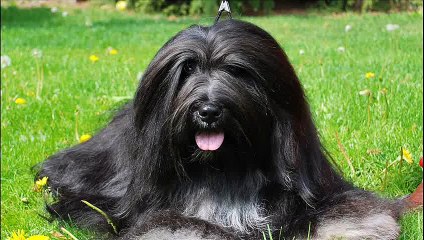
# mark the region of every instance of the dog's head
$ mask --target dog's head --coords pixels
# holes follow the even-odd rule
[[[135,124],[143,131],[151,135],[154,128],[155,138],[168,154],[168,158],[178,161],[178,165],[206,162],[209,166],[238,169],[261,169],[269,177],[274,177],[291,189],[294,176],[307,187],[312,178],[321,176],[314,169],[325,173],[328,169],[320,169],[325,161],[309,111],[301,85],[286,55],[277,42],[266,32],[253,24],[232,20],[226,20],[209,27],[193,26],[179,33],[167,43],[157,54],[149,66],[142,79],[134,101],[135,113]]]

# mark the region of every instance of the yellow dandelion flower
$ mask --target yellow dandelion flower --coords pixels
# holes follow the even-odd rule
[[[109,54],[111,55],[115,55],[118,54],[118,51],[115,49],[111,47],[110,47],[107,49]]]
[[[48,179],[48,177],[43,177],[43,178],[36,181],[35,184],[34,189],[36,192],[40,192],[44,187],[47,183]]]
[[[95,62],[99,61],[99,57],[95,55],[90,55],[89,60],[90,58],[90,61],[94,63]]]
[[[47,236],[41,235],[35,235],[31,236],[25,240],[49,240],[51,239]]]
[[[413,162],[412,155],[406,148],[402,148],[402,159],[409,163],[410,164],[414,163]]]
[[[26,104],[26,100],[22,98],[16,98],[15,101],[16,104],[21,105]]]
[[[385,95],[385,94],[389,93],[388,92],[387,88],[384,88],[380,90],[381,93]]]
[[[374,78],[375,77],[375,73],[371,72],[367,72],[365,75],[365,76],[367,79]]]
[[[82,143],[88,141],[90,139],[91,139],[92,136],[88,134],[85,134],[81,136],[80,139],[80,143]]]
[[[17,231],[12,233],[11,237],[8,239],[13,240],[25,240],[25,234],[24,230],[17,230]]]
[[[117,10],[122,11],[126,10],[127,6],[127,2],[125,1],[121,1],[123,0],[119,1],[116,3],[116,8]]]

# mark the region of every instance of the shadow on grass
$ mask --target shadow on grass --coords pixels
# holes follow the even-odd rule
[[[6,7],[1,6],[1,25],[9,27],[22,27],[29,28],[42,27],[48,25],[61,25],[66,22],[72,24],[77,23],[84,24],[84,16],[90,18],[91,18],[90,13],[86,12],[76,11],[76,15],[80,15],[81,19],[77,19],[73,21],[64,21],[64,19],[60,13],[53,14],[50,8],[42,7],[26,8],[22,8],[14,6]],[[94,26],[98,27],[117,28],[121,28],[124,26],[137,26],[152,25],[165,22],[169,25],[187,25],[193,19],[186,19],[182,18],[176,21],[166,21],[166,18],[157,19],[148,17],[142,17],[120,16],[106,12],[101,13],[109,18],[98,21],[93,21]]]
[[[35,27],[42,26],[53,21],[57,16],[51,13],[51,10],[48,8],[20,8],[12,6],[6,8],[1,6],[1,26],[5,25],[8,27]]]

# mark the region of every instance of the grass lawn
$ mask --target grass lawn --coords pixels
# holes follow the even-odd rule
[[[51,232],[58,232],[62,225],[80,239],[90,239],[90,232],[56,221],[50,223],[41,217],[46,215],[41,194],[33,191],[34,172],[30,168],[57,151],[78,143],[78,137],[84,134],[94,134],[106,124],[115,110],[133,94],[138,83],[137,75],[144,70],[157,51],[168,39],[179,31],[193,24],[209,24],[213,22],[213,17],[179,19],[171,21],[164,17],[149,17],[98,9],[68,9],[69,15],[63,18],[61,11],[54,13],[46,8],[20,9],[1,7],[1,55],[8,55],[13,63],[1,71],[1,230],[1,238],[6,239],[14,230],[23,229],[28,235],[43,234],[52,237]],[[411,193],[422,180],[422,169],[417,163],[423,152],[423,13],[400,13],[402,14],[326,15],[284,16],[241,18],[259,25],[270,32],[284,48],[292,62],[306,90],[315,119],[324,144],[342,170],[345,177],[361,187],[388,197],[398,197]],[[402,221],[403,230],[401,239],[423,239],[423,214],[421,209],[405,216]],[[410,151],[414,162],[410,164],[396,161],[402,147]],[[399,24],[399,29],[387,32],[386,24]],[[119,54],[111,55],[106,52],[109,45],[117,50]],[[33,49],[42,50],[42,58],[33,57]],[[363,96],[358,93],[366,89],[370,90],[371,96]],[[93,63],[89,58],[93,53],[100,59]],[[18,97],[26,100],[25,104],[14,103]],[[351,31],[345,32],[345,25],[351,25]],[[374,77],[366,78],[368,72],[374,73]],[[350,159],[351,167],[346,159]]]

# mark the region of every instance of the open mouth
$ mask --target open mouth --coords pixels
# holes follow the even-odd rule
[[[210,132],[200,131],[202,132],[197,132],[195,135],[195,140],[197,145],[201,150],[206,151],[214,151],[220,148],[224,140],[224,132],[220,131],[221,132]]]

